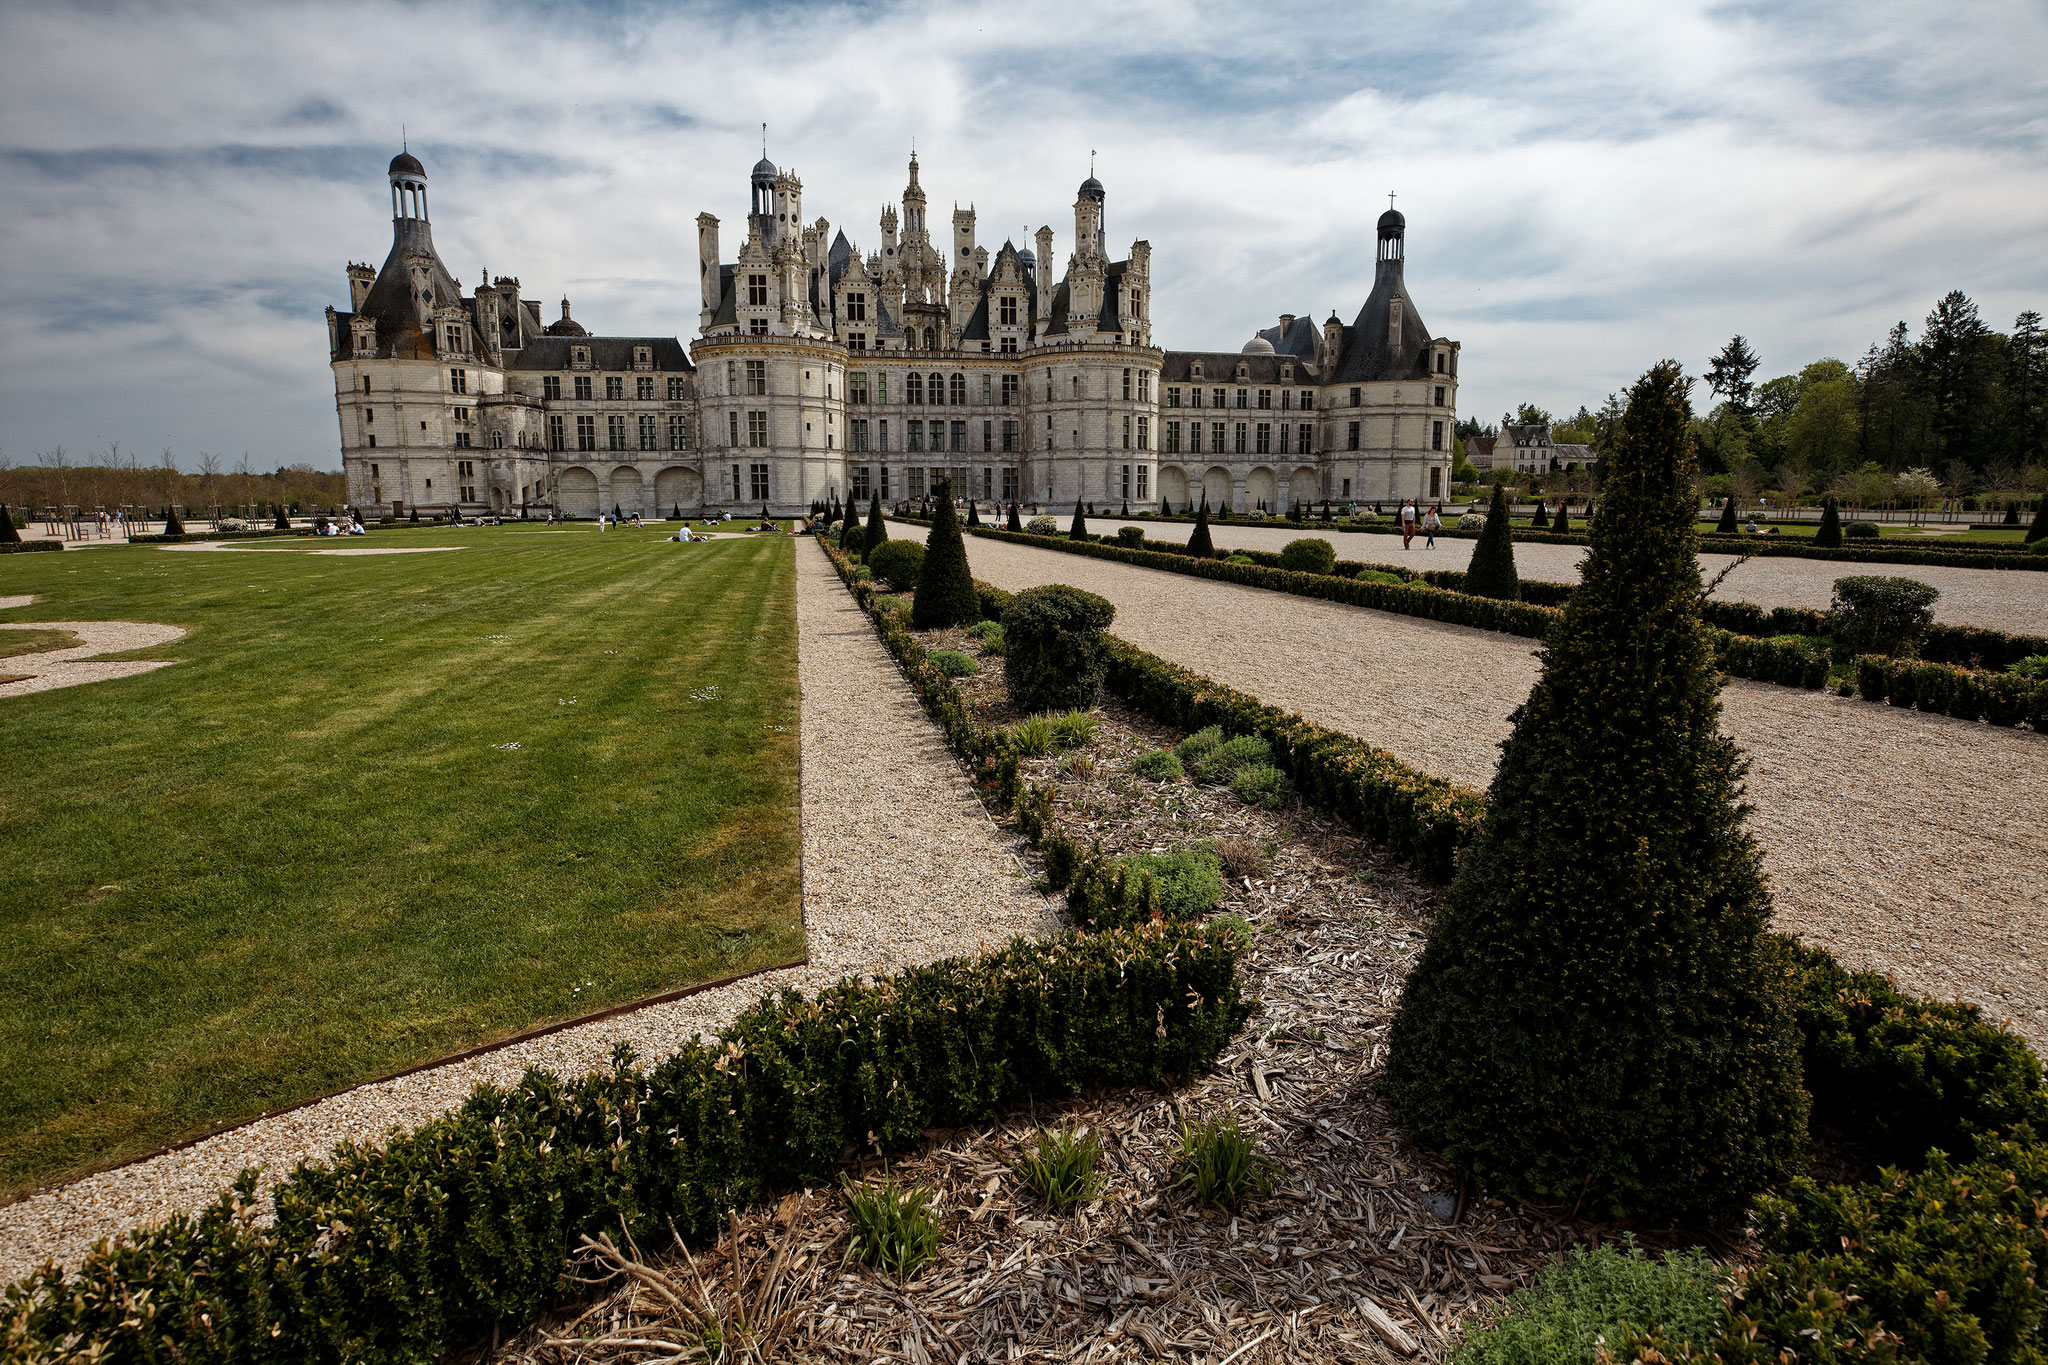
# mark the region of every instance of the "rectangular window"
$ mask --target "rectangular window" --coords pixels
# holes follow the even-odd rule
[[[373,463],[370,471],[373,479],[379,478],[379,467],[377,464]]]
[[[769,474],[769,465],[765,463],[752,463],[749,468],[750,480],[750,501],[765,502],[770,497]]]
[[[1219,387],[1211,389],[1211,407],[1218,409],[1227,408],[1226,390]]]
[[[1304,410],[1311,410],[1314,406],[1314,392],[1310,390],[1303,390],[1300,396],[1299,407]]]
[[[1164,425],[1164,450],[1168,453],[1179,453],[1180,446],[1181,422],[1177,421],[1167,421]]]
[[[755,410],[747,413],[748,441],[749,448],[765,448],[768,444],[768,415],[765,411]]]
[[[658,448],[657,439],[657,418],[651,414],[644,414],[639,417],[638,427],[639,445],[640,450],[654,450]]]
[[[605,392],[607,400],[622,400],[624,395],[623,377],[617,376],[605,376]]]
[[[1255,433],[1256,453],[1263,454],[1271,453],[1271,423],[1257,423]]]
[[[1198,409],[1203,406],[1203,390],[1199,387],[1190,387],[1189,392],[1189,406]]]
[[[1131,295],[1130,316],[1135,319],[1142,317],[1142,291],[1134,290]]]
[[[1123,500],[1128,501],[1131,495],[1131,477],[1132,467],[1127,464],[1121,466],[1120,477],[1120,495]]]
[[[1430,472],[1430,483],[1429,496],[1433,498],[1441,496],[1441,467],[1431,467]]]
[[[729,467],[730,479],[730,500],[737,503],[741,497],[741,471],[739,465],[734,464]]]
[[[1004,374],[1001,380],[1001,402],[1003,406],[1018,406],[1020,399],[1020,387],[1021,377],[1016,374]]]
[[[767,391],[766,360],[746,360],[746,393],[750,395],[765,395]]]
[[[850,372],[848,376],[848,402],[856,404],[868,404],[869,398],[868,377],[866,372]]]
[[[1137,419],[1137,448],[1143,450],[1149,450],[1149,417],[1140,415]]]
[[[967,436],[966,432],[967,424],[965,420],[956,420],[951,423],[951,442],[950,449],[955,452],[965,452],[967,448]]]
[[[471,443],[471,434],[465,431],[455,433],[455,443],[458,448],[469,448]]]
[[[1440,420],[1432,421],[1432,449],[1440,452],[1443,448],[1443,435],[1444,423]]]
[[[1243,388],[1236,390],[1236,407],[1240,410],[1245,410],[1249,407],[1250,390]]]
[[[565,419],[561,416],[555,415],[548,418],[548,441],[549,449],[557,451],[565,449]]]
[[[667,382],[667,392],[668,402],[684,401],[685,393],[685,387],[684,380],[679,377],[670,377]]]
[[[1281,410],[1286,410],[1291,406],[1292,392],[1287,390],[1282,390],[1279,395]]]
[[[869,466],[859,466],[851,468],[849,501],[856,504],[867,499],[870,493],[871,470]]]
[[[1441,407],[1445,405],[1445,400],[1446,390],[1444,386],[1435,386],[1433,392],[1433,405]]]
[[[593,397],[593,389],[591,377],[587,375],[579,375],[574,378],[574,398],[579,401],[590,401]]]
[[[982,472],[982,479],[981,496],[984,500],[992,499],[994,495],[993,472],[993,467],[983,467]]]
[[[1126,402],[1132,399],[1132,370],[1127,367],[1122,370],[1122,397]]]
[[[1181,404],[1181,390],[1179,386],[1168,386],[1165,390],[1165,406],[1169,408],[1179,408]]]
[[[1297,453],[1304,455],[1312,453],[1312,439],[1313,425],[1304,422],[1298,426],[1298,438]]]
[[[768,302],[768,287],[767,276],[763,274],[749,274],[748,279],[748,305],[753,306],[765,306]]]
[[[855,418],[849,421],[849,452],[865,453],[868,449],[868,433],[869,425],[867,420]]]
[[[728,413],[729,421],[729,437],[728,446],[737,447],[740,443],[739,429],[740,415],[736,410]],[[735,498],[737,493],[735,488]]]
[[[446,349],[452,352],[458,352],[462,350],[462,329],[457,326],[449,326],[444,329],[446,345]]]
[[[1350,406],[1357,407],[1362,405],[1362,388],[1353,386],[1350,390]]]
[[[688,432],[688,420],[686,416],[678,414],[670,416],[668,425],[669,441],[669,449],[673,451],[685,451],[689,449]]]
[[[1351,481],[1349,478],[1342,480],[1342,496],[1347,499],[1351,496]]]
[[[596,449],[595,416],[586,414],[577,416],[577,448],[581,451],[592,451]]]
[[[1018,469],[1014,466],[1004,466],[1002,473],[1002,495],[1005,502],[1015,502],[1019,496],[1019,488]]]
[[[909,498],[920,499],[926,495],[926,470],[921,467],[911,467],[906,472],[906,493]]]
[[[1001,448],[1004,452],[1013,453],[1019,450],[1020,423],[1015,419],[1004,419],[1002,426],[1002,444]]]
[[[1440,374],[1446,372],[1446,362],[1447,358],[1444,353],[1440,352],[1435,355],[1435,371]]]
[[[880,494],[883,501],[887,502],[891,499],[890,484],[890,468],[885,464],[880,467]]]
[[[983,449],[984,453],[994,451],[994,424],[993,419],[983,420],[982,427]]]
[[[1271,409],[1272,391],[1268,389],[1258,389],[1257,394],[1257,407],[1262,410]]]
[[[913,372],[906,377],[905,386],[905,403],[912,405],[923,405],[923,396],[922,377],[919,373]]]
[[[1289,453],[1289,426],[1285,422],[1278,424],[1278,453],[1285,454]]]
[[[1017,299],[1013,296],[1004,296],[999,301],[999,324],[1007,326],[1016,326],[1018,320]]]
[[[735,394],[739,392],[739,365],[737,361],[728,361],[726,365],[726,394]]]
[[[1361,423],[1356,421],[1348,422],[1347,439],[1347,448],[1354,451],[1360,449],[1360,433]]]
[[[560,377],[556,375],[543,376],[542,385],[542,396],[544,400],[559,400],[561,396],[561,388]]]
[[[1140,370],[1138,377],[1138,397],[1140,402],[1150,402],[1152,397],[1152,376],[1149,371]]]
[[[450,384],[450,392],[456,394],[463,394],[467,393],[466,382],[466,371],[460,368],[451,368],[449,372]]]
[[[622,450],[627,448],[626,418],[622,415],[613,415],[608,418],[608,432],[609,448],[613,450]]]
[[[755,317],[750,320],[749,327],[749,335],[764,336],[768,334],[768,328],[767,319],[760,317]]]
[[[865,321],[867,317],[866,300],[865,295],[861,293],[851,293],[846,296],[846,315],[849,321]]]
[[[1132,426],[1132,418],[1130,414],[1124,414],[1122,421],[1122,448],[1127,450],[1131,448]]]
[[[868,339],[866,333],[854,332],[849,335],[848,340],[849,349],[855,351],[866,351],[868,347],[867,343]]]
[[[1247,423],[1243,422],[1235,423],[1233,453],[1241,454],[1246,453],[1247,443]]]
[[[641,376],[636,378],[636,400],[645,401],[653,400],[655,396],[654,379],[649,376]]]
[[[887,372],[875,374],[875,394],[874,401],[878,404],[885,404],[889,401],[888,392]]]
[[[890,450],[888,421],[882,420],[876,423],[875,451],[886,452]]]
[[[907,451],[920,452],[924,451],[924,421],[916,419],[907,422]]]
[[[1140,464],[1137,470],[1137,497],[1141,502],[1149,499],[1149,466]]]
[[[1217,454],[1225,453],[1226,445],[1226,424],[1222,422],[1213,422],[1211,426],[1211,452]]]
[[[1015,354],[1017,350],[1017,338],[1013,335],[1005,335],[1000,338],[999,351],[1003,354]]]
[[[950,402],[956,406],[965,406],[967,401],[967,388],[964,374],[952,374],[949,384]],[[933,384],[933,402],[937,403],[936,384]]]

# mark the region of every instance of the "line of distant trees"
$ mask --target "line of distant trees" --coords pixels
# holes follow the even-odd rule
[[[1756,383],[1760,360],[1744,336],[1734,336],[1706,366],[1704,399],[1714,402],[1693,424],[1703,483],[1716,496],[1814,499],[1832,493],[1862,505],[1970,498],[1987,507],[2029,500],[2048,487],[2048,337],[2039,310],[2024,310],[2004,334],[1985,325],[1973,300],[1953,290],[1936,303],[1916,338],[1903,320],[1853,364],[1822,357],[1792,373]],[[1518,422],[1551,421],[1554,440],[1607,450],[1625,406],[1614,394],[1600,408],[1557,419],[1536,404],[1521,405]],[[1492,428],[1471,421],[1459,423],[1459,437],[1494,434]]]
[[[103,452],[75,460],[62,446],[35,455],[33,464],[18,466],[0,453],[0,501],[14,511],[33,515],[47,508],[77,507],[86,516],[103,507],[110,512],[123,506],[143,507],[158,511],[172,503],[195,511],[215,506],[238,509],[248,505],[308,512],[341,506],[346,495],[345,476],[299,463],[266,472],[254,470],[246,453],[231,467],[217,455],[201,453],[196,472],[181,471],[168,448],[155,463],[144,463],[115,443]]]

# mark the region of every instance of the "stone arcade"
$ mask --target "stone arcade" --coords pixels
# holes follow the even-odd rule
[[[366,511],[567,514],[770,509],[788,514],[830,496],[917,498],[944,477],[958,494],[1065,509],[1075,503],[1181,510],[1192,499],[1277,512],[1319,500],[1439,498],[1448,492],[1460,344],[1430,335],[1403,283],[1404,217],[1391,208],[1378,219],[1374,287],[1352,324],[1286,314],[1235,352],[1163,351],[1152,337],[1151,244],[1138,239],[1121,261],[1109,258],[1103,185],[1090,175],[1074,202],[1073,249],[1057,271],[1052,228],[1040,226],[1031,245],[980,246],[973,207],[952,210],[950,256],[932,243],[915,156],[898,207],[881,210],[878,248],[864,255],[825,219],[803,222],[801,180],[764,159],[753,168],[745,236],[733,261],[721,260],[719,219],[698,217],[702,306],[696,339],[591,336],[563,303],[551,325],[513,277],[485,278],[466,296],[433,247],[423,164],[403,151],[389,166],[395,236],[382,269],[349,265],[350,311],[326,310],[348,497]]]

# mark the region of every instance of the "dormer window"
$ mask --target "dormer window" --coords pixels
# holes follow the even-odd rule
[[[651,368],[652,364],[651,347],[640,346],[635,349],[634,363],[636,368]]]
[[[753,306],[765,306],[768,302],[768,293],[767,276],[763,274],[749,274],[748,279],[748,305]]]
[[[860,322],[867,320],[866,298],[864,293],[851,293],[846,296],[846,316],[849,321]]]
[[[999,325],[1014,326],[1018,324],[1018,300],[1012,296],[1004,296],[999,299]]]
[[[1280,379],[1283,384],[1290,384],[1294,383],[1292,366],[1289,364],[1282,367],[1281,372]]]
[[[578,346],[573,349],[573,364],[580,366],[587,366],[590,362],[590,353],[587,347]]]

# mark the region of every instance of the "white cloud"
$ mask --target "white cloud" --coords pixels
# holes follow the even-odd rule
[[[807,216],[827,216],[868,249],[915,137],[938,228],[956,201],[975,204],[985,245],[1049,222],[1067,252],[1074,190],[1095,147],[1114,241],[1153,242],[1158,337],[1186,348],[1231,348],[1282,311],[1353,314],[1371,280],[1372,225],[1392,188],[1409,220],[1409,284],[1431,328],[1464,342],[1464,412],[1486,418],[1525,398],[1559,409],[1594,401],[1666,354],[1695,365],[1739,329],[1779,373],[1825,352],[1852,357],[1897,318],[1918,319],[1947,288],[1969,291],[1995,325],[2044,300],[2048,19],[2038,7],[1627,5],[1382,7],[1223,8],[1189,3],[752,6],[397,4],[9,9],[0,17],[1,223],[0,441],[16,460],[54,444],[251,452],[256,464],[338,460],[320,309],[347,297],[341,266],[388,249],[383,169],[402,121],[429,168],[437,242],[459,279],[518,273],[530,298],[574,297],[578,317],[601,331],[691,335],[696,311],[695,214],[718,213],[730,252],[764,118],[774,158],[804,175]]]

